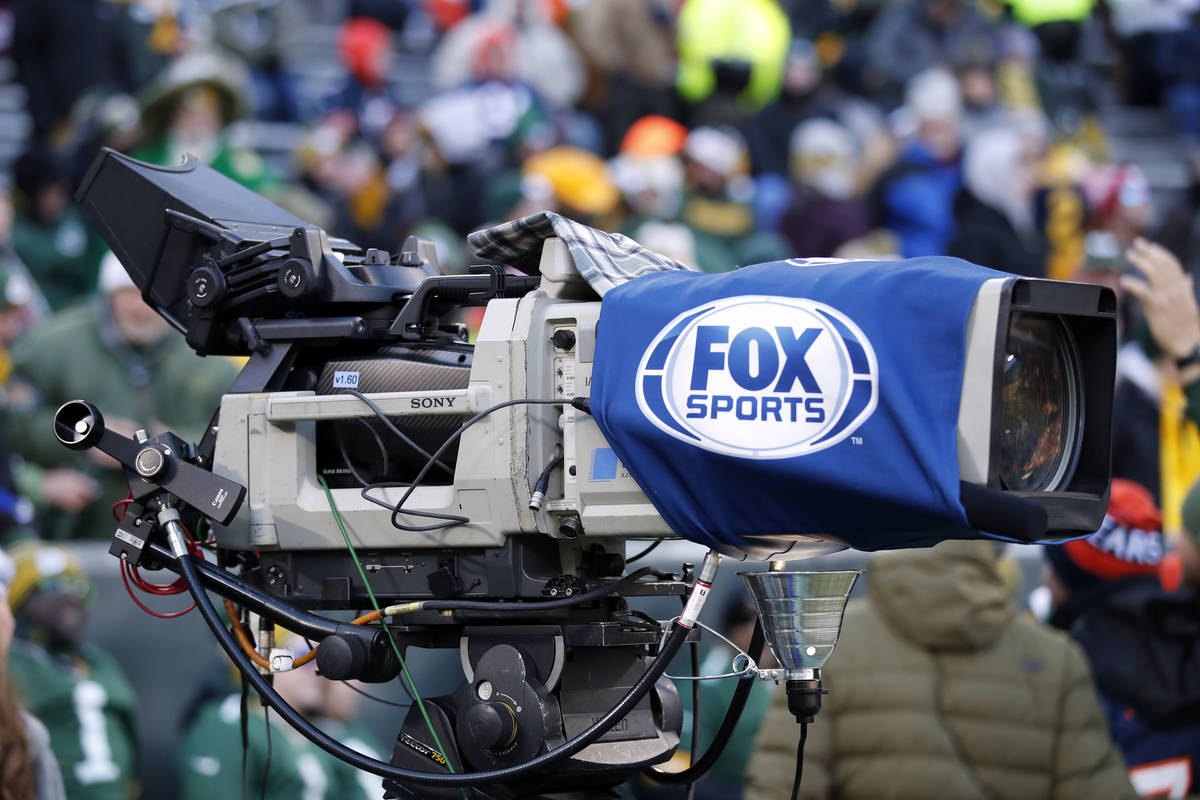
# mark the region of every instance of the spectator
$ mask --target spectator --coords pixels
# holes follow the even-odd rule
[[[339,126],[346,136],[360,136],[373,143],[378,141],[400,106],[387,78],[394,62],[395,56],[392,31],[377,20],[365,18],[355,18],[347,21],[339,32],[338,44],[341,61],[348,73],[344,83],[325,103],[325,112],[336,114],[341,122]]]
[[[15,621],[7,600],[8,588],[15,576],[15,565],[6,552],[0,550],[0,786],[4,787],[5,796],[14,800],[65,800],[66,796],[60,769],[50,746],[49,734],[44,725],[21,707],[14,688],[9,678],[7,660],[15,629]]]
[[[1134,164],[1104,164],[1093,169],[1083,177],[1082,187],[1090,213],[1093,228],[1109,231],[1116,237],[1122,248],[1129,248],[1136,239],[1147,231],[1153,219],[1154,212],[1148,179],[1142,169]]]
[[[21,156],[13,167],[17,191],[16,214],[12,231],[12,248],[28,269],[53,311],[58,311],[94,293],[103,244],[86,223],[79,208],[70,202],[70,188],[65,167],[57,155],[46,148],[34,147]]]
[[[146,28],[124,4],[114,4],[108,0],[18,0],[13,3],[14,19],[12,56],[17,68],[17,77],[25,87],[36,139],[44,142],[65,121],[77,99],[90,89],[100,87],[130,91],[136,88],[147,75],[139,68],[146,59],[138,51],[147,51]]]
[[[849,602],[840,640],[821,677],[829,692],[822,711],[809,731],[800,796],[804,798],[950,797],[959,798],[1135,798],[1118,751],[1112,744],[1086,662],[1078,646],[1061,634],[1018,614],[999,571],[993,542],[949,540],[929,549],[895,551],[871,557],[867,599]],[[748,774],[750,800],[786,798],[795,770],[797,728],[781,692],[776,695],[757,741]]]
[[[532,156],[525,161],[522,171],[524,177],[542,181],[550,190],[551,203],[547,210],[556,210],[573,219],[601,227],[613,227],[620,196],[608,165],[595,154],[571,146],[558,146]]]
[[[674,50],[674,4],[668,0],[609,0],[605,2],[584,4],[572,14],[572,33],[600,83],[595,92],[597,96],[587,104],[602,124],[605,154],[614,153],[629,129],[644,115],[674,115],[677,104],[673,86],[676,69]]]
[[[249,0],[235,0],[219,7],[212,12],[213,39],[222,49],[235,55],[249,68],[254,114],[260,119],[284,122],[300,121],[301,110],[295,87],[296,79],[286,64],[287,54],[299,51],[303,45],[305,8],[299,0],[273,0],[269,4]]]
[[[913,136],[901,147],[897,162],[882,175],[876,188],[879,223],[894,232],[900,241],[901,255],[907,257],[944,254],[954,231],[953,204],[962,183],[959,159],[962,106],[958,83],[950,73],[942,69],[933,69],[916,76],[909,84],[904,115],[909,117],[914,127]]]
[[[521,82],[533,88],[540,98],[556,111],[571,108],[581,97],[585,78],[582,60],[575,46],[562,30],[553,23],[542,4],[533,2],[511,3],[486,0],[483,10],[464,19],[445,36],[430,60],[435,88],[447,90],[475,81],[492,79]]]
[[[967,52],[993,37],[992,29],[973,4],[962,0],[905,0],[886,7],[875,19],[870,29],[867,42],[869,82],[885,101],[898,96],[916,76],[932,68],[951,64],[955,54]]]
[[[1185,587],[1192,592],[1200,591],[1200,480],[1189,489],[1182,508],[1182,535],[1174,538],[1180,564],[1180,583],[1173,588]]]
[[[226,126],[243,115],[246,101],[241,91],[247,80],[245,68],[237,62],[210,52],[199,52],[186,55],[172,62],[143,93],[142,125],[146,140],[133,155],[141,160],[164,165],[177,165],[190,154],[227,176],[260,193],[272,188],[273,180],[262,158],[249,149],[233,146],[225,135]]]
[[[1045,277],[1045,245],[1040,232],[1035,226],[1033,201],[1037,183],[1037,154],[1034,143],[1015,129],[1003,127],[978,133],[968,144],[963,162],[964,185],[955,202],[956,233],[947,250],[948,254],[985,266],[1029,277]]]
[[[7,658],[10,676],[31,713],[44,723],[50,733],[50,745],[61,767],[67,796],[74,800],[119,798],[129,800],[137,795],[134,765],[136,742],[134,692],[112,656],[82,641],[91,586],[74,555],[63,547],[30,541],[15,544],[12,554],[16,569],[7,600],[17,620],[16,637]]]
[[[101,282],[101,296],[52,317],[21,341],[13,352],[14,380],[30,399],[10,410],[12,447],[30,463],[47,470],[42,497],[31,498],[49,505],[38,527],[42,537],[53,539],[109,539],[114,527],[109,504],[125,496],[129,488],[119,464],[96,449],[80,456],[64,449],[48,435],[54,410],[68,400],[85,398],[107,412],[106,427],[128,436],[141,427],[153,434],[169,429],[191,442],[198,442],[237,370],[226,358],[197,358],[179,335],[145,302],[114,255],[106,256]]]
[[[1068,632],[1081,645],[1090,662],[1113,737],[1125,758],[1134,787],[1146,797],[1181,797],[1195,793],[1200,786],[1191,768],[1200,758],[1200,678],[1193,667],[1200,655],[1200,607],[1193,592],[1171,595],[1163,591],[1158,575],[1165,548],[1161,515],[1148,491],[1133,482],[1115,479],[1112,486],[1108,513],[1099,531],[1088,538],[1046,548],[1047,578],[1053,610],[1050,623]]]
[[[710,125],[729,125],[738,122],[742,113],[757,111],[778,95],[791,36],[787,17],[774,0],[686,0],[679,11],[677,44],[679,57],[677,87],[682,100],[696,106],[696,122]]]
[[[750,264],[776,260],[788,256],[786,243],[775,234],[757,232],[753,209],[754,187],[748,176],[748,155],[744,139],[735,130],[700,127],[690,132],[683,149],[686,183],[681,219],[693,232],[696,250],[696,264],[706,272],[722,272]]]
[[[761,230],[778,230],[781,216],[792,194],[789,165],[792,138],[798,124],[810,119],[826,118],[846,127],[850,132],[858,155],[855,160],[854,193],[862,193],[872,185],[879,174],[895,157],[894,145],[883,124],[881,115],[875,106],[844,91],[822,69],[815,47],[805,40],[796,40],[792,44],[784,71],[781,95],[748,121],[746,128],[756,186],[755,210]]]
[[[1120,278],[1120,287],[1141,302],[1144,318],[1136,337],[1122,348],[1118,361],[1118,380],[1114,399],[1113,476],[1133,480],[1149,490],[1162,510],[1167,531],[1177,529],[1183,496],[1200,472],[1200,437],[1195,428],[1200,419],[1200,363],[1193,357],[1200,342],[1200,309],[1196,302],[1191,281],[1176,259],[1162,247],[1139,238],[1124,256],[1141,274],[1140,278],[1128,273]]]
[[[372,800],[383,796],[382,781],[377,777],[353,768],[317,747],[256,701],[246,705],[248,746],[244,752],[239,731],[242,712],[239,694],[233,693],[200,703],[191,716],[179,750],[180,797],[184,800],[205,800],[236,797],[244,790],[248,796],[285,800],[305,799]],[[314,661],[299,668],[273,676],[276,689],[288,704],[332,734],[322,716],[329,707],[328,694],[333,683],[317,675]],[[359,751],[372,750],[356,729],[352,732],[342,721],[339,740]],[[297,640],[291,647],[298,657],[304,652],[304,645]],[[334,709],[344,714],[347,710],[344,700]]]
[[[867,234],[868,227],[865,209],[860,201],[854,197],[856,152],[850,132],[838,123],[825,119],[812,119],[798,126],[792,138],[791,159],[794,184],[792,201],[782,217],[780,231],[789,241],[795,254],[802,257],[831,257],[842,244]]]
[[[1162,93],[1170,84],[1164,80],[1164,72],[1172,67],[1169,60],[1173,54],[1173,40],[1187,36],[1197,5],[1194,0],[1108,0],[1111,26],[1122,46],[1127,64],[1127,94],[1131,102],[1140,105],[1157,105],[1162,98]]]

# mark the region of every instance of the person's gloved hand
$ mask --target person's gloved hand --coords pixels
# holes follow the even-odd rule
[[[1151,333],[1156,343],[1166,355],[1176,360],[1192,355],[1200,345],[1200,312],[1194,294],[1192,277],[1185,273],[1179,261],[1166,248],[1139,237],[1126,252],[1127,260],[1140,271],[1145,278],[1128,275],[1121,276],[1119,285],[1142,303]]]

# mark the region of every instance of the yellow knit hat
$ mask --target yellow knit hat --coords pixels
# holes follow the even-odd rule
[[[8,551],[15,564],[14,576],[8,587],[8,602],[13,611],[18,610],[32,592],[39,588],[86,597],[90,594],[91,584],[76,556],[66,548],[33,540],[25,540],[14,544]]]

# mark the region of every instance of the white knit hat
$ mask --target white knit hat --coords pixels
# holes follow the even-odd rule
[[[99,289],[104,295],[108,295],[120,289],[129,288],[138,289],[123,265],[112,251],[108,251],[102,258],[101,263],[99,281]]]

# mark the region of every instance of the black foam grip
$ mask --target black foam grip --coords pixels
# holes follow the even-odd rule
[[[960,481],[960,498],[970,526],[976,530],[1024,542],[1035,542],[1045,537],[1049,526],[1049,520],[1045,507],[1031,499],[976,484]]]

